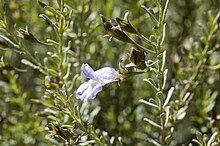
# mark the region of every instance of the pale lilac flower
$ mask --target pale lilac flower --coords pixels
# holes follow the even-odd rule
[[[101,88],[105,85],[115,81],[120,77],[117,71],[113,68],[109,67],[105,67],[95,71],[87,64],[82,64],[82,66],[81,68],[85,76],[90,79],[91,80],[89,80],[81,85],[80,86],[77,90],[76,94],[76,98],[82,100],[82,102],[84,102],[90,99],[94,99],[99,92],[104,88]]]

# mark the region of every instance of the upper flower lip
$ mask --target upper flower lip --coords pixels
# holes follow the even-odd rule
[[[86,77],[91,79],[81,85],[80,86],[77,90],[76,97],[77,99],[81,99],[83,102],[88,100],[90,99],[94,99],[98,93],[102,90],[102,86],[103,86],[112,82],[119,78],[120,76],[117,71],[113,68],[109,67],[104,67],[100,69],[95,71],[86,63],[87,64],[82,64],[82,68],[81,66],[82,71]]]
[[[115,79],[119,78],[119,75],[115,69],[110,67],[104,67],[100,69],[95,71],[87,64],[83,64],[81,68],[83,72],[86,77],[96,81],[103,85],[103,86],[114,81]]]
[[[95,71],[87,64],[82,64],[82,65],[81,69],[84,74],[86,77],[99,82],[102,82],[95,73]]]

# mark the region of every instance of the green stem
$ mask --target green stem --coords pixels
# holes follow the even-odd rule
[[[106,145],[102,143],[99,138],[94,131],[94,133],[92,133],[89,131],[88,130],[83,124],[81,121],[83,120],[78,120],[80,119],[76,116],[75,112],[77,111],[74,112],[71,107],[72,107],[71,105],[71,101],[67,103],[66,106],[69,112],[69,116],[70,115],[73,120],[74,118],[74,120],[78,126],[79,126],[81,130],[87,134],[95,140],[95,142],[101,146],[105,146]]]
[[[156,47],[156,44],[150,40],[140,33],[138,32],[136,32],[138,37],[142,38],[147,44],[152,46],[155,47]]]
[[[161,145],[165,146],[167,145],[166,138],[167,136],[165,124],[163,113],[165,113],[165,110],[163,106],[164,100],[163,95],[164,89],[162,88],[162,84],[166,85],[163,82],[163,75],[164,69],[161,64],[163,60],[162,59],[159,55],[160,54],[163,52],[161,44],[162,46],[161,40],[162,42],[165,36],[164,29],[164,17],[165,17],[163,13],[162,7],[160,4],[159,11],[159,19],[158,23],[159,35],[157,39],[156,48],[155,50],[156,52],[157,59],[159,60],[157,64],[157,89],[158,89],[156,94],[156,98],[158,99],[159,104],[159,108],[161,128],[161,133],[159,139]],[[168,2],[170,1],[167,0],[166,5],[168,5]],[[162,97],[161,95],[162,93]]]
[[[63,13],[64,7],[64,0],[61,0],[60,3],[60,11],[61,15],[59,15],[58,26],[58,33],[59,45],[58,50],[60,58],[60,62],[58,66],[58,70],[59,74],[58,74],[60,81],[61,86],[64,82],[63,79],[64,81],[63,76],[63,67],[64,55],[65,57],[63,50],[63,35],[65,27],[65,19],[63,14],[64,12]]]
[[[131,43],[135,46],[136,46],[138,51],[145,51],[155,54],[155,52],[144,47],[140,45],[131,39],[130,38]]]

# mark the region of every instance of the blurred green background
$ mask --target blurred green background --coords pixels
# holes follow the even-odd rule
[[[108,41],[108,39],[103,37],[106,33],[102,25],[99,13],[107,17],[123,17],[125,12],[129,11],[129,19],[135,28],[143,34],[148,37],[152,34],[153,24],[144,10],[141,5],[148,7],[154,8],[153,2],[149,0],[106,0],[102,1],[94,0],[65,0],[66,6],[69,10],[73,9],[72,23],[64,34],[65,42],[72,41],[73,58],[69,57],[75,66],[70,75],[71,78],[76,74],[81,74],[82,76],[77,79],[76,84],[71,93],[74,94],[77,88],[85,79],[79,70],[82,63],[89,63],[95,70],[105,66],[110,66],[117,69],[120,59],[126,56],[130,51],[131,45],[116,40]],[[5,45],[4,40],[0,38],[0,55],[5,64],[0,64],[0,145],[4,146],[19,145],[35,145],[39,146],[52,145],[51,141],[44,135],[49,134],[45,128],[48,123],[52,118],[48,118],[37,116],[36,113],[44,110],[46,108],[41,104],[34,102],[35,99],[40,100],[44,98],[44,75],[38,71],[21,63],[21,59],[26,58],[25,54],[21,54],[9,46]],[[208,17],[208,13],[215,15],[220,11],[220,0],[198,0],[194,1],[188,0],[176,0],[170,2],[166,19],[167,25],[167,30],[164,48],[167,50],[167,62],[166,66],[169,68],[169,76],[166,91],[173,85],[176,89],[173,101],[178,100],[180,92],[184,86],[185,81],[191,76],[193,71],[191,70],[197,63],[200,58],[200,54],[204,45],[201,40],[204,34],[203,27],[207,27]],[[155,111],[139,103],[138,100],[142,98],[147,99],[154,97],[154,93],[151,87],[147,83],[142,81],[143,78],[152,77],[151,73],[132,77],[125,81],[119,86],[115,83],[108,86],[92,101],[87,106],[89,111],[100,106],[100,110],[94,118],[92,122],[95,127],[102,131],[107,131],[110,136],[122,137],[122,140],[125,145],[149,145],[146,141],[146,135],[152,137],[157,137],[158,132],[151,132],[155,130],[142,120],[145,117],[153,117]],[[207,70],[203,69],[198,77],[197,83],[191,91],[194,95],[184,118],[176,122],[175,128],[173,145],[188,145],[196,135],[196,131],[200,131],[204,133],[210,134],[211,128],[208,118],[214,114],[218,116],[220,109],[219,91],[220,83],[220,74],[219,69],[215,70]],[[15,37],[18,29],[28,27],[30,31],[36,38],[45,42],[48,38],[56,40],[56,31],[38,16],[43,13],[51,16],[41,8],[36,0],[0,0],[0,20],[6,19],[8,29]],[[46,53],[54,49],[53,47],[41,45],[30,41],[21,41],[28,51],[42,61],[47,56]],[[207,65],[217,65],[220,61],[220,34],[211,43],[211,47],[214,51],[208,58]],[[53,0],[43,0],[48,5],[58,10],[57,2]],[[153,59],[149,54],[146,59]],[[218,119],[215,124],[219,127]],[[11,38],[15,40],[19,38]]]

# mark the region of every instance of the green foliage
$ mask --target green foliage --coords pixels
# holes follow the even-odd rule
[[[172,145],[193,145],[212,146],[220,144],[219,122],[220,118],[220,102],[219,98],[220,76],[219,71],[220,67],[220,12],[218,0],[204,1],[191,1],[187,0],[167,1],[153,0],[154,1],[113,0],[100,1],[84,0],[77,1],[65,0],[49,1],[43,0],[39,1],[23,0],[19,1],[11,0],[0,0],[0,118],[0,145],[117,145],[155,145],[159,146]],[[81,69],[82,63],[88,63],[96,70],[109,65],[120,72],[120,81],[104,87],[94,100],[90,100],[84,103],[75,98],[78,87],[86,81]]]

